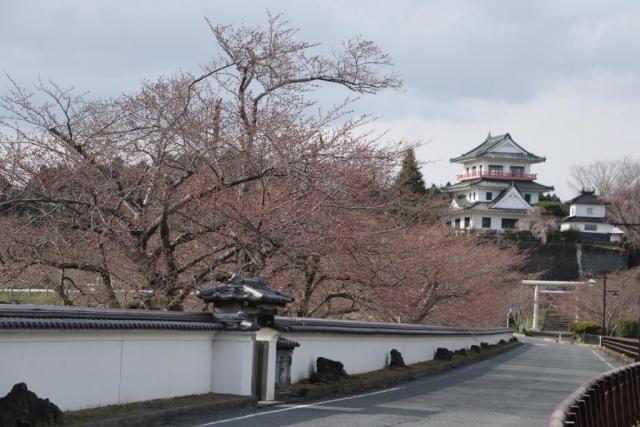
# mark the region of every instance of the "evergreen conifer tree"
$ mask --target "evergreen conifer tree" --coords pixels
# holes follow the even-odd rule
[[[401,168],[396,179],[396,185],[402,192],[406,193],[421,194],[426,193],[426,187],[421,173],[418,166],[413,148],[410,148],[406,150],[402,163]]]

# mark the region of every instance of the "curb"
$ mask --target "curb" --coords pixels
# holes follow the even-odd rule
[[[288,403],[297,402],[304,400],[311,400],[334,395],[352,394],[373,389],[384,388],[404,382],[438,374],[458,367],[468,365],[479,362],[519,347],[523,343],[519,342],[513,343],[509,343],[499,347],[455,359],[451,361],[444,361],[437,365],[425,367],[410,367],[407,369],[387,371],[394,374],[388,374],[381,378],[359,379],[350,382],[321,385],[315,385],[309,388],[301,387],[296,390],[290,390],[291,396],[283,400]]]
[[[134,427],[159,425],[179,421],[185,418],[204,416],[214,414],[216,415],[257,406],[257,400],[253,397],[245,396],[235,398],[205,403],[175,407],[166,409],[149,411],[141,413],[83,423],[71,424],[72,427]]]

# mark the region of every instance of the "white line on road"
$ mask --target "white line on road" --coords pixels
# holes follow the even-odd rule
[[[597,353],[596,351],[592,350],[592,353],[597,357],[610,368],[613,369],[615,369],[616,368],[612,365]]]
[[[263,412],[262,412],[216,421],[211,422],[198,425],[197,427],[202,427],[235,421],[266,415],[298,409],[301,409],[330,403],[347,400],[360,398],[393,391],[400,389],[404,387],[396,387],[389,389],[363,394],[341,398],[301,405],[290,406],[285,408]]]

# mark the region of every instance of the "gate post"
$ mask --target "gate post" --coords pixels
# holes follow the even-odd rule
[[[539,323],[538,315],[539,303],[538,305],[539,293],[539,289],[538,285],[535,285],[534,292],[534,296],[533,317],[533,322],[532,329],[534,330],[538,330],[538,321]]]

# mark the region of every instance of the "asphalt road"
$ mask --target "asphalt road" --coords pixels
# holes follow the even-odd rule
[[[552,409],[583,382],[620,364],[593,348],[531,339],[527,339],[521,347],[488,360],[434,376],[405,383],[397,387],[353,396],[295,405],[279,405],[236,413],[216,418],[196,419],[176,425],[181,427],[192,426],[333,426],[474,426],[545,426]]]

